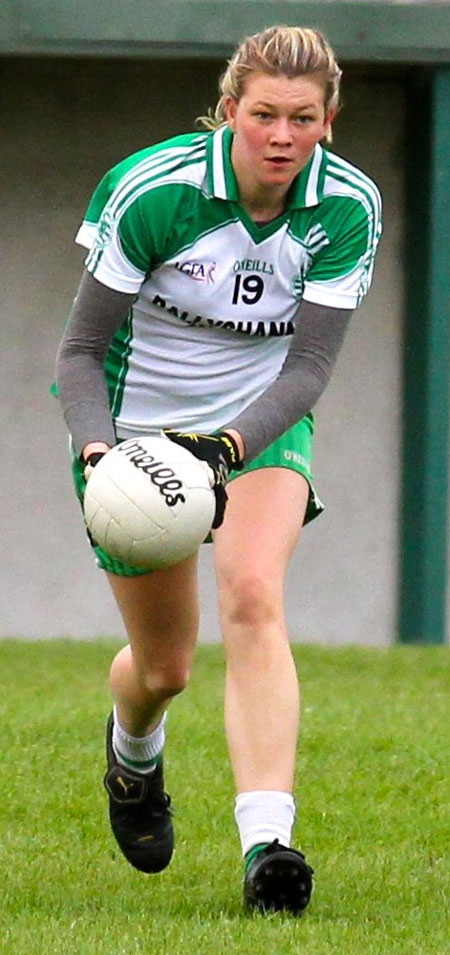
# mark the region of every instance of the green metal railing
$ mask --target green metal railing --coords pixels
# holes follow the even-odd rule
[[[448,539],[450,320],[450,69],[436,69],[409,85],[408,102],[406,257],[407,293],[404,350],[403,465],[401,504],[400,559],[399,637],[402,642],[444,643],[447,632]]]
[[[446,3],[421,2],[406,3],[390,2],[344,2],[337,0],[306,2],[298,0],[165,0],[32,0],[2,0],[0,7],[0,53],[13,54],[136,56],[224,56],[246,33],[253,33],[274,22],[317,26],[329,36],[341,59],[365,62],[448,62],[450,38],[450,9]]]

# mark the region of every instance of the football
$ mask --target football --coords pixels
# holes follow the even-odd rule
[[[152,570],[167,568],[192,555],[209,534],[215,514],[215,497],[213,489],[213,474],[207,463],[198,459],[189,451],[164,436],[144,436],[123,441],[105,454],[94,468],[86,486],[84,501],[84,511],[86,523],[93,540],[111,556],[131,566]]]

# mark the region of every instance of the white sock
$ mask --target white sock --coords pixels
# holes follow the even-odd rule
[[[295,803],[292,794],[279,791],[253,791],[239,794],[236,798],[235,809],[235,818],[238,826],[243,856],[254,846],[261,843],[271,843],[277,838],[282,846],[290,847],[291,833],[295,816]]]
[[[160,722],[150,734],[144,737],[132,737],[123,729],[118,721],[116,707],[114,707],[114,718],[112,740],[113,749],[118,762],[136,772],[147,774],[153,772],[157,764],[165,742],[165,728],[167,713],[164,714]]]

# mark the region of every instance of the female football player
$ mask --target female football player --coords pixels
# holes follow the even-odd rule
[[[376,186],[364,173],[325,148],[338,107],[341,72],[329,45],[317,30],[276,26],[248,38],[237,49],[220,81],[220,97],[214,115],[202,119],[207,131],[179,136],[140,151],[108,171],[95,192],[76,240],[88,248],[86,267],[58,356],[57,385],[73,447],[74,476],[80,498],[98,459],[121,439],[162,431],[211,465],[215,476],[216,510],[213,537],[226,668],[225,726],[236,789],[235,815],[245,860],[244,899],[248,907],[302,912],[310,898],[313,871],[290,841],[295,812],[293,793],[299,714],[299,689],[282,607],[285,572],[302,526],[322,509],[312,484],[310,467],[313,426],[312,409],[328,382],[351,315],[369,287],[380,228],[380,198]],[[113,833],[128,862],[143,872],[160,872],[169,862],[174,848],[170,801],[164,790],[162,758],[168,703],[188,682],[198,627],[197,560],[194,556],[169,569],[151,572],[126,566],[95,546],[97,564],[106,571],[130,641],[114,658],[109,676],[114,706],[107,725],[107,787]]]

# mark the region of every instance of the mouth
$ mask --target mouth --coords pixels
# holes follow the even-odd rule
[[[287,157],[281,156],[276,156],[274,157],[267,157],[266,160],[268,164],[277,168],[284,168],[288,166],[292,163],[292,160]]]

